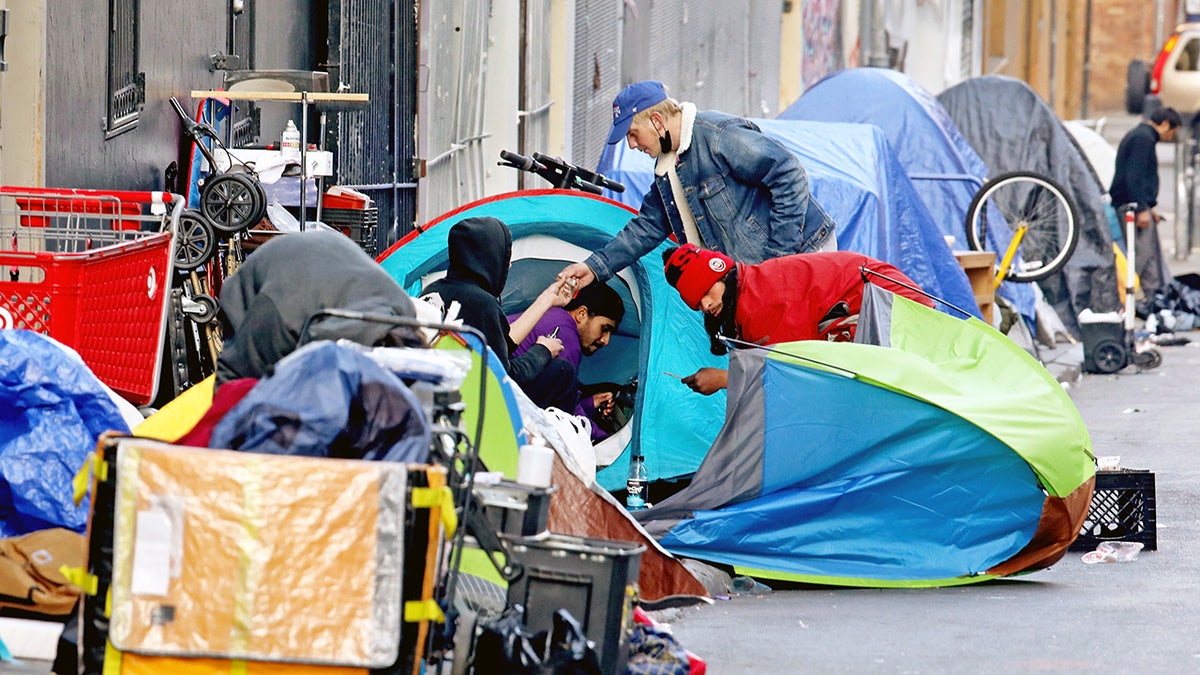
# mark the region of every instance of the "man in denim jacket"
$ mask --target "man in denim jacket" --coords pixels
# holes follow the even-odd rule
[[[749,120],[715,111],[698,111],[693,104],[669,99],[661,82],[645,81],[629,85],[614,99],[613,124],[607,142],[612,145],[626,139],[630,146],[657,159],[654,183],[645,196],[639,212],[610,242],[584,260],[566,267],[559,276],[577,278],[583,286],[596,279],[604,281],[656,247],[672,233],[680,243],[694,243],[751,264],[794,253],[836,250],[835,223],[810,195],[807,176],[798,159],[780,143],[765,135]]]

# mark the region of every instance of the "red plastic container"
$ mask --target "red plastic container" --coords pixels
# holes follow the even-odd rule
[[[327,192],[323,195],[322,202],[323,209],[365,209],[369,207],[370,203],[369,199],[350,194],[332,194]]]

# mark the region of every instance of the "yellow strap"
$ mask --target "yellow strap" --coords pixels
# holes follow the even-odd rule
[[[441,609],[434,600],[416,600],[405,602],[404,618],[405,622],[414,623],[422,621],[432,621],[438,623],[443,623],[445,619]]]
[[[230,675],[247,675],[248,671],[248,661],[235,659],[230,661]]]
[[[412,505],[416,508],[431,508],[440,507],[440,519],[448,537],[452,537],[457,527],[457,516],[454,510],[453,495],[448,485],[437,488],[431,487],[427,488],[415,487],[412,491]]]
[[[87,573],[85,569],[80,567],[72,567],[64,565],[59,568],[60,573],[67,579],[68,583],[79,588],[85,593],[89,595],[95,595],[98,591],[98,577]]]
[[[83,464],[73,477],[74,501],[76,507],[80,505],[90,486],[90,470],[94,469],[98,481],[102,482],[107,480],[108,463],[100,457],[95,451],[88,455]]]
[[[105,653],[103,665],[102,675],[121,675],[123,654],[114,647],[110,641],[105,640]]]

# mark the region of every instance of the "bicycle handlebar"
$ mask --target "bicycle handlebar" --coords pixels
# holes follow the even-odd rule
[[[625,186],[621,183],[607,178],[602,175],[571,164],[560,158],[536,153],[529,157],[501,149],[499,165],[537,174],[557,188],[578,190],[597,195],[602,194],[602,188],[606,188],[614,192],[624,192]]]
[[[504,161],[497,163],[502,166],[507,166],[520,170],[530,172],[536,172],[546,169],[532,159],[532,158],[505,150],[500,150],[500,157]]]
[[[624,191],[625,187],[622,183],[608,179],[602,175],[581,167],[572,165],[557,157],[550,157],[535,152],[532,157],[537,161],[564,171],[572,170],[585,182],[620,193]]]

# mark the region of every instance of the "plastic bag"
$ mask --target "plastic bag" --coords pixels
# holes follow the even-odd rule
[[[1137,542],[1106,541],[1100,543],[1096,550],[1085,553],[1082,557],[1082,561],[1087,564],[1093,564],[1105,562],[1129,562],[1136,559],[1144,544]]]
[[[558,609],[553,616],[553,628],[548,636],[544,631],[532,636],[524,627],[524,608],[520,605],[509,606],[496,620],[482,625],[476,641],[469,672],[475,675],[600,675],[599,661],[593,647],[586,637],[581,626],[566,610]]]
[[[628,674],[633,675],[688,675],[691,669],[690,659],[685,649],[665,627],[654,625],[640,625],[635,625],[630,640],[630,656],[628,662]]]

